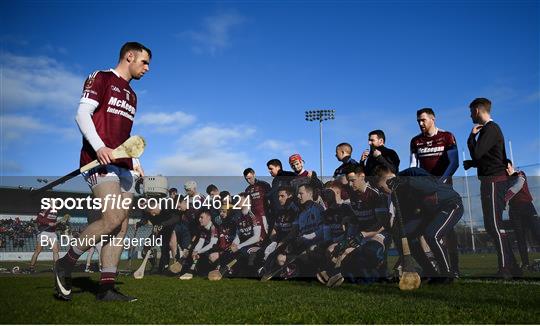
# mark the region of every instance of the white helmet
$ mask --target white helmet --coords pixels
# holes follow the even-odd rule
[[[197,183],[195,181],[191,180],[189,181],[187,181],[184,185],[184,189],[187,190],[192,190],[196,189],[197,185]]]
[[[143,192],[146,197],[168,197],[168,182],[166,177],[162,176],[145,176],[143,183]]]

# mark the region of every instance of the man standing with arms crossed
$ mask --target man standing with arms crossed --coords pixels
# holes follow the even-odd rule
[[[493,238],[498,257],[498,276],[508,279],[513,277],[512,272],[517,273],[518,269],[508,236],[502,225],[502,214],[505,207],[505,195],[508,189],[508,182],[505,145],[503,133],[498,125],[491,118],[491,102],[485,98],[477,98],[470,103],[470,115],[474,125],[468,138],[467,143],[472,160],[464,160],[464,168],[476,167],[478,177],[481,182],[480,188],[482,208],[485,228],[488,233]]]
[[[410,144],[410,167],[418,167],[439,178],[441,182],[452,185],[452,177],[459,165],[459,159],[457,145],[454,135],[450,132],[437,128],[435,124],[435,114],[432,108],[423,108],[417,111],[417,120],[421,133],[412,138]],[[448,250],[450,265],[450,269],[454,277],[459,277],[459,256],[456,232],[451,228],[444,239]]]
[[[54,269],[57,298],[64,300],[71,300],[71,273],[79,257],[91,247],[92,241],[99,242],[102,236],[112,236],[123,239],[127,230],[129,209],[122,209],[110,201],[105,201],[106,196],[116,198],[116,201],[132,200],[136,176],[143,176],[143,171],[137,159],[123,159],[115,160],[112,155],[113,149],[120,145],[130,137],[137,101],[136,95],[129,84],[132,79],[139,80],[149,69],[151,51],[140,43],[128,42],[121,47],[118,65],[115,69],[95,72],[89,76],[85,83],[76,118],[77,123],[83,136],[83,144],[80,157],[81,167],[97,158],[102,165],[83,174],[95,198],[101,198],[101,203],[107,203],[102,209],[102,217],[86,227],[79,237],[77,246],[72,246],[64,257],[57,261]],[[97,299],[101,301],[135,301],[136,298],[124,295],[114,288],[118,263],[123,247],[109,241],[102,247],[102,269]]]

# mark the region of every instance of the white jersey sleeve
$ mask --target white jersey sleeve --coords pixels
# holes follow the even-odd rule
[[[96,129],[92,119],[92,116],[97,107],[97,102],[93,103],[89,101],[81,101],[78,108],[76,117],[75,119],[82,134],[96,152],[99,149],[105,146],[104,142],[102,140],[99,136]]]

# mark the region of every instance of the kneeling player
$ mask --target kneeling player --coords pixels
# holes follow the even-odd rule
[[[450,271],[446,245],[443,240],[447,233],[451,231],[463,215],[463,205],[460,195],[450,186],[443,183],[425,171],[419,168],[410,168],[395,174],[385,167],[377,167],[375,171],[377,186],[386,193],[392,196],[401,209],[405,235],[413,242],[418,236],[423,236],[434,254],[439,267],[439,277],[432,281],[446,283],[453,281],[453,275]],[[422,265],[416,255],[416,260]]]
[[[329,275],[327,286],[336,286],[343,282],[342,274],[354,282],[359,278],[364,281],[372,281],[376,279],[386,277],[386,249],[390,240],[387,230],[390,223],[388,218],[387,197],[366,182],[363,166],[350,164],[346,169],[346,176],[350,186],[350,202],[352,215],[347,224],[347,237],[342,239],[335,247],[329,248],[334,264],[334,275]]]
[[[321,244],[324,240],[322,224],[322,214],[323,210],[322,206],[313,201],[314,188],[309,184],[305,184],[298,187],[298,198],[300,206],[300,211],[298,217],[293,223],[293,227],[291,231],[284,240],[287,245],[285,252],[277,255],[277,261],[282,278],[288,279],[299,274],[300,265],[304,270],[303,275],[311,275],[310,271],[318,264],[313,258],[319,256],[316,255],[317,245]],[[264,275],[262,280],[269,279],[276,271]]]
[[[350,206],[343,204],[339,204],[337,199],[340,195],[331,188],[322,190],[321,197],[327,209],[322,213],[324,241],[320,246],[321,260],[320,258],[321,263],[317,277],[322,284],[327,284],[329,277],[334,274],[334,269],[335,261],[332,261],[332,254],[339,243],[347,238],[346,229],[346,225],[352,214]]]
[[[196,271],[201,275],[205,275],[208,271],[209,267],[208,260],[210,255],[215,252],[214,246],[218,243],[217,231],[211,220],[211,214],[210,210],[204,209],[199,212],[200,232],[199,239],[193,250],[191,257],[191,268],[179,278],[182,280],[188,280],[192,279]]]
[[[278,254],[283,253],[286,247],[284,241],[286,237],[292,230],[294,221],[296,220],[299,214],[299,209],[294,200],[292,187],[282,186],[278,188],[278,196],[279,208],[275,214],[275,222],[270,234],[271,243],[264,249],[264,266],[259,271],[259,276],[261,276],[267,272],[272,270],[277,258]]]
[[[238,218],[237,223],[237,229],[236,236],[231,246],[231,251],[237,255],[238,259],[238,263],[235,269],[235,274],[252,275],[258,262],[260,248],[263,241],[263,224],[262,217],[256,215],[252,213],[249,203],[249,195],[244,193],[239,195],[241,196],[239,204],[241,208],[241,213]]]
[[[216,250],[208,255],[208,259],[213,271],[219,272],[219,278],[230,272],[231,268],[236,264],[235,254],[232,254],[231,247],[236,236],[236,230],[237,226],[235,213],[239,211],[231,208],[225,202],[219,210],[219,215],[221,223],[216,226],[217,234],[217,239]]]

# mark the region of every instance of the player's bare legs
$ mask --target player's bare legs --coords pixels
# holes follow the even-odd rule
[[[79,257],[93,245],[99,242],[103,236],[110,235],[119,238],[123,238],[127,230],[127,226],[129,210],[118,209],[118,205],[110,201],[106,201],[107,195],[112,196],[118,201],[133,197],[130,193],[122,192],[120,186],[119,182],[110,181],[97,184],[92,189],[95,198],[101,198],[103,205],[102,217],[98,220],[90,224],[81,234],[78,242],[78,246],[71,247],[66,255],[55,265],[57,270],[60,270],[61,278],[66,279],[68,284],[63,284],[59,278],[56,282],[57,290],[60,298],[67,300],[71,299],[71,271],[75,265]],[[100,259],[103,265],[100,286],[105,291],[113,289],[116,276],[116,271],[120,255],[123,249],[123,245],[115,246],[113,242],[103,246]],[[130,298],[125,296],[127,301],[134,301]]]
[[[123,250],[123,243],[121,242],[127,233],[128,223],[127,214],[126,217],[118,228],[110,235],[116,239],[114,241],[110,241],[104,244],[101,251],[101,257],[102,265],[99,289],[97,298],[100,300],[107,300],[106,297],[110,291],[114,291],[115,282],[117,273],[118,266],[121,254]],[[135,298],[132,298],[126,301],[135,301]]]
[[[31,259],[29,268],[30,272],[34,272],[35,270],[35,265],[37,261],[38,255],[42,252],[43,248],[40,242],[38,241],[36,245],[36,247]],[[55,241],[52,245],[53,258],[53,262],[56,262],[59,258],[59,246],[58,241]]]
[[[94,197],[101,198],[102,202],[104,205],[101,218],[87,226],[79,237],[80,244],[76,247],[81,253],[86,251],[91,247],[92,241],[89,239],[95,239],[95,243],[98,243],[103,235],[114,235],[116,230],[127,217],[128,212],[115,206],[110,199],[105,207],[105,197],[109,194],[109,198],[115,198],[116,202],[114,203],[118,203],[119,198],[126,198],[124,195],[128,193],[121,192],[120,183],[112,181],[110,182],[105,182],[95,185],[92,190]],[[132,196],[128,194],[125,196]]]
[[[173,229],[171,236],[171,238],[169,242],[169,246],[171,251],[171,256],[175,261],[176,259],[178,249],[178,245],[177,240],[176,233]]]
[[[53,262],[56,262],[59,258],[59,244],[57,240],[53,245],[52,247],[53,257]]]
[[[31,259],[29,268],[30,272],[34,272],[35,270],[35,265],[38,257],[42,250],[42,247],[39,241],[38,241],[32,257]]]
[[[90,269],[91,267],[91,263],[93,255],[96,250],[94,246],[87,251],[87,255],[86,264],[85,272],[91,273],[94,272]]]

